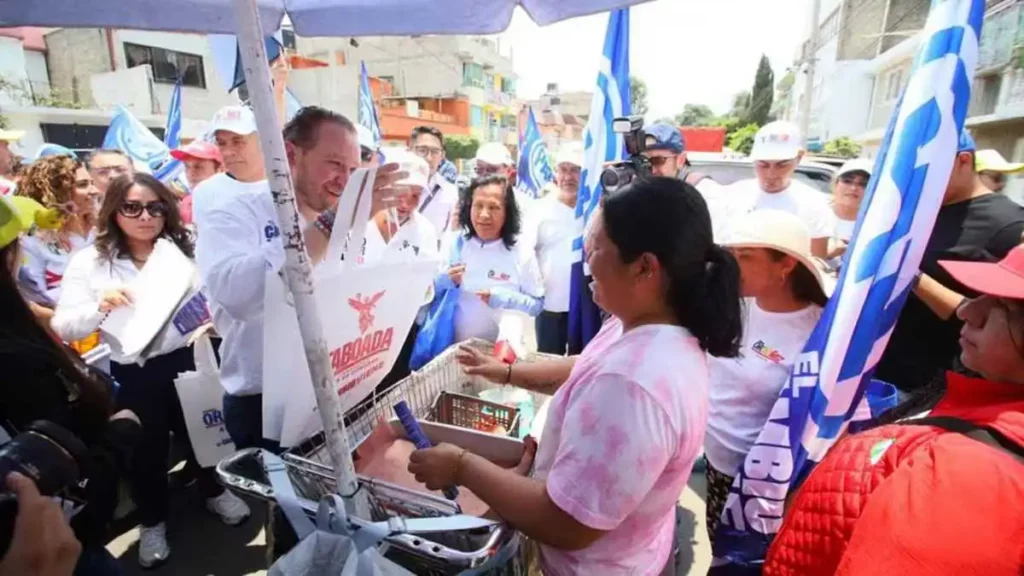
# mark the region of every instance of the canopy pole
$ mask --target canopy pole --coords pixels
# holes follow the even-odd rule
[[[277,115],[261,25],[257,9],[257,0],[234,0],[237,23],[238,44],[249,94],[254,110],[264,161],[285,251],[284,275],[288,288],[293,296],[305,353],[313,383],[319,413],[323,421],[327,447],[341,495],[355,495],[345,499],[348,513],[364,519],[371,519],[368,498],[365,491],[358,490],[358,482],[345,429],[342,412],[315,301],[311,261],[307,255],[296,206],[291,177],[280,124]]]

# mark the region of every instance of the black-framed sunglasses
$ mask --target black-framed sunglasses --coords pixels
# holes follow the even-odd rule
[[[162,201],[157,201],[145,203],[134,201],[126,201],[119,207],[119,213],[126,218],[139,218],[145,210],[151,217],[156,218],[166,217],[168,211],[168,207],[166,203]]]

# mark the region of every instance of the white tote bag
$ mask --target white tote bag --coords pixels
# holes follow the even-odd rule
[[[411,262],[356,265],[369,215],[373,174],[357,171],[343,193],[326,259],[313,271],[318,311],[331,362],[342,410],[348,410],[369,395],[394,365],[437,269],[437,261],[426,260]],[[322,430],[322,422],[319,416],[292,297],[279,274],[268,271],[264,305],[263,388],[263,435],[288,448]],[[351,238],[346,247],[344,239],[350,230]]]
[[[222,405],[224,392],[220,382],[219,370],[213,348],[208,335],[204,334],[194,342],[194,351],[196,370],[179,374],[175,382],[177,392],[183,413],[189,438],[199,465],[204,468],[213,467],[224,458],[235,453],[235,448],[223,423]]]

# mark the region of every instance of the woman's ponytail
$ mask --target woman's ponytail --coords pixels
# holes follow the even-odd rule
[[[696,303],[697,312],[690,329],[699,340],[702,346],[709,354],[719,357],[734,357],[738,355],[742,337],[743,323],[740,293],[740,270],[737,262],[730,252],[718,245],[712,244],[706,255],[703,301]]]

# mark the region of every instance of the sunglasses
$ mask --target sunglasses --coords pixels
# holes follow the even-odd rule
[[[664,156],[651,156],[647,158],[652,167],[658,168],[664,165],[671,158]]]
[[[844,184],[844,185],[853,186],[861,188],[866,188],[868,181],[860,178],[844,176],[840,178],[840,182]]]
[[[168,208],[167,204],[161,201],[156,201],[143,204],[137,201],[126,201],[119,207],[119,213],[126,218],[139,218],[145,210],[152,218],[161,218],[166,216],[168,212]]]

